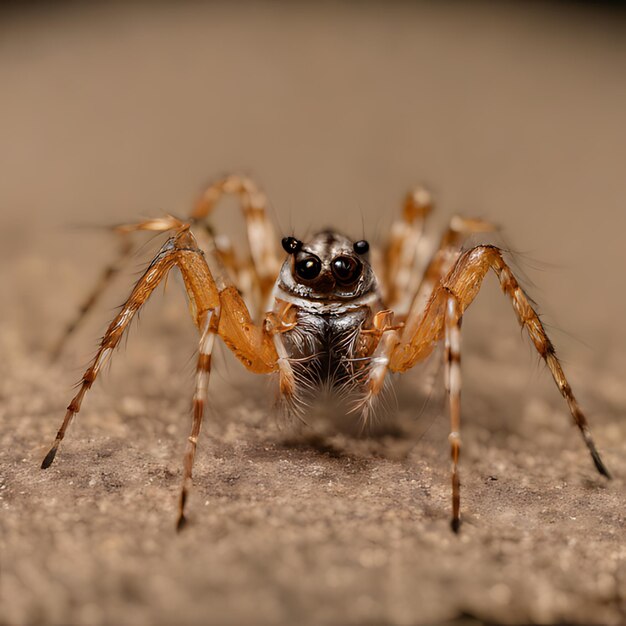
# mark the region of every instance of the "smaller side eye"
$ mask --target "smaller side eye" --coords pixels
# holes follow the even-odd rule
[[[314,256],[310,256],[298,261],[295,265],[295,272],[298,277],[304,280],[312,280],[320,274],[322,266],[320,260]]]
[[[366,254],[369,250],[369,244],[368,242],[364,240],[359,240],[361,241],[358,241],[353,244],[353,248],[355,252],[356,253],[360,255]]]
[[[332,272],[338,282],[346,285],[352,283],[357,280],[361,273],[362,268],[361,264],[358,260],[348,256],[340,256],[333,259],[331,266]]]
[[[302,247],[302,242],[293,237],[284,237],[281,242],[283,249],[289,254],[294,254],[300,251]]]

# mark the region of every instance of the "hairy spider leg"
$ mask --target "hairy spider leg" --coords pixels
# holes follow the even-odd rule
[[[450,430],[449,439],[451,451],[452,468],[451,472],[452,494],[452,511],[451,527],[454,532],[458,532],[460,525],[460,483],[458,469],[461,442],[460,437],[460,421],[461,417],[460,408],[461,380],[461,322],[462,318],[458,300],[451,292],[446,301],[445,312],[444,335],[445,384],[448,397],[450,418]]]
[[[234,195],[239,198],[245,219],[253,271],[258,283],[258,297],[255,303],[253,314],[256,320],[269,308],[269,298],[282,264],[276,246],[277,236],[274,228],[267,214],[267,198],[254,181],[247,177],[239,175],[229,175],[213,183],[200,195],[190,216],[192,223],[205,222],[207,217],[211,214],[220,198],[225,194]]]
[[[179,512],[177,524],[177,530],[181,530],[186,523],[185,508],[192,483],[192,472],[198,440],[208,398],[208,388],[211,365],[211,359],[215,336],[218,330],[219,320],[219,306],[217,308],[207,313],[199,344],[198,357],[196,369],[195,389],[192,406],[192,428],[186,444],[183,463],[183,478],[179,502]]]
[[[256,301],[254,316],[255,320],[261,314],[274,280],[280,268],[280,261],[271,243],[277,240],[266,214],[267,202],[264,195],[250,178],[232,175],[219,180],[208,186],[197,201],[190,215],[191,222],[201,221],[205,231],[200,237],[209,240],[212,253],[216,254],[237,283],[238,287],[250,301]],[[138,231],[165,232],[179,227],[181,222],[170,215],[133,224],[125,224],[113,227],[112,231],[120,237],[120,249],[116,258],[104,268],[93,289],[88,293],[73,319],[69,322],[52,349],[52,360],[57,360],[71,336],[99,300],[116,275],[125,267],[137,249],[129,234]],[[227,237],[215,237],[205,218],[212,212],[219,199],[225,194],[238,196],[248,227],[248,236],[252,257],[251,263],[238,260]]]
[[[112,232],[118,236],[120,245],[117,257],[103,269],[93,288],[88,294],[76,313],[75,317],[68,323],[64,332],[58,339],[51,352],[51,357],[53,361],[58,359],[69,339],[98,301],[117,274],[122,271],[138,248],[131,239],[131,233],[138,231],[165,232],[172,230],[180,230],[185,224],[170,214],[162,217],[146,220],[138,223],[117,225],[111,228]]]
[[[428,243],[423,237],[426,218],[433,211],[433,203],[431,194],[422,186],[416,188],[405,197],[401,219],[396,220],[392,225],[389,239],[384,254],[385,271],[384,275],[386,288],[383,298],[389,307],[402,314],[407,312],[411,301],[407,294],[412,295],[417,287],[415,283],[415,275],[420,273],[419,263],[424,262],[428,254]]]
[[[229,284],[220,290],[213,277],[203,255],[187,225],[183,225],[178,233],[166,242],[134,287],[129,297],[107,329],[92,363],[83,375],[78,392],[68,406],[65,416],[51,448],[42,462],[42,469],[46,469],[52,464],[60,444],[71,421],[80,410],[86,392],[91,388],[104,364],[108,361],[134,316],[173,267],[178,267],[183,278],[193,319],[201,334],[194,400],[192,430],[185,455],[183,486],[180,501],[178,527],[182,528],[185,520],[184,507],[190,482],[196,443],[204,410],[210,367],[210,354],[216,332],[247,369],[256,373],[270,373],[277,369],[277,357],[271,334],[253,323],[245,304],[235,287]]]
[[[496,226],[486,221],[458,216],[454,216],[450,221],[448,227],[442,236],[437,249],[432,256],[422,275],[422,279],[414,293],[410,309],[423,310],[436,285],[443,279],[457,261],[462,252],[462,248],[468,237],[473,234],[496,231]]]
[[[412,310],[423,310],[436,284],[441,281],[461,255],[461,247],[469,235],[481,232],[491,232],[495,230],[494,224],[481,220],[454,216],[441,238],[438,249],[433,254],[424,272],[421,282],[410,286],[414,290],[407,293],[402,303],[397,304],[402,307],[409,303]],[[375,329],[379,315],[384,315],[386,327],[380,326],[380,334],[370,362],[366,396],[357,408],[361,411],[362,423],[366,424],[379,394],[383,389],[391,355],[399,340],[399,327],[394,325],[403,320],[403,316],[396,311],[395,320],[391,311],[383,311],[375,317]],[[407,196],[405,212],[410,217],[418,211],[418,200],[422,200],[421,208],[429,212],[433,205],[426,205],[426,196],[422,197],[423,190],[419,189]],[[419,317],[415,316],[405,321],[409,326],[419,323]],[[414,239],[410,236],[402,240],[403,247]],[[411,265],[406,265],[407,270],[411,272]],[[409,327],[408,332],[415,331]],[[411,260],[412,265],[416,259]]]
[[[215,259],[220,263],[222,271],[235,283],[247,302],[254,304],[259,301],[260,295],[258,283],[251,258],[242,258],[236,253],[231,239],[224,235],[217,235],[207,222],[203,222],[194,229],[194,234],[201,248],[211,257]]]
[[[51,357],[52,361],[57,361],[70,337],[76,330],[85,318],[88,313],[94,306],[115,276],[122,270],[134,252],[134,247],[128,236],[124,234],[120,234],[119,249],[116,259],[110,263],[103,269],[92,290],[88,293],[83,302],[78,309],[73,319],[68,322],[63,332],[58,338],[51,351]]]
[[[610,474],[597,451],[585,416],[580,407],[566,378],[553,346],[538,316],[503,258],[501,250],[494,246],[477,246],[463,254],[449,273],[436,287],[424,311],[416,309],[411,311],[399,342],[391,356],[389,368],[393,373],[406,371],[431,354],[435,346],[445,335],[448,302],[452,296],[457,300],[456,314],[459,319],[477,295],[484,278],[490,267],[499,278],[502,291],[509,296],[521,326],[526,330],[537,351],[546,363],[561,394],[567,402],[572,417],[582,436],[599,473],[610,479]],[[458,457],[459,438],[455,435],[452,444],[458,449],[452,453]],[[458,528],[458,517],[453,517],[452,526]],[[450,328],[450,343],[452,348],[454,334]],[[455,316],[451,314],[447,316],[451,321]],[[460,390],[460,367],[458,385]],[[458,498],[458,492],[452,497]],[[417,323],[412,319],[417,316]]]

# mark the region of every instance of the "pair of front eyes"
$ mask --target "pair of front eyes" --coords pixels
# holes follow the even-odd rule
[[[362,263],[353,257],[340,255],[334,258],[330,265],[332,273],[336,281],[341,284],[346,285],[354,283],[360,276],[362,272]],[[318,277],[322,269],[322,264],[318,256],[310,255],[295,261],[294,266],[296,277],[304,281],[311,281]]]

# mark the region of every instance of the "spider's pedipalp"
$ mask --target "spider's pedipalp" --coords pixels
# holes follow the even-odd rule
[[[391,310],[383,310],[374,315],[372,322],[372,329],[361,330],[361,333],[373,337],[375,346],[370,356],[352,359],[352,362],[365,361],[362,365],[364,369],[364,392],[361,398],[354,403],[352,412],[359,412],[361,416],[361,424],[363,428],[367,425],[378,401],[385,387],[390,358],[399,340],[399,326],[394,325],[394,316]]]

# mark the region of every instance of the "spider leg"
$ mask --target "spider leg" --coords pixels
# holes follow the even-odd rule
[[[179,229],[183,224],[171,215],[166,217],[149,220],[135,224],[125,224],[114,227],[112,231],[120,237],[119,242],[120,246],[117,257],[103,269],[94,287],[88,294],[79,308],[75,316],[67,325],[64,331],[53,346],[51,353],[51,360],[56,361],[62,352],[69,339],[95,305],[115,277],[126,265],[136,251],[136,247],[130,239],[130,233],[140,230],[146,230],[156,232],[164,232],[174,229]]]
[[[493,224],[485,221],[454,216],[451,220],[439,243],[439,247],[432,256],[424,271],[422,281],[404,296],[395,307],[397,318],[401,321],[408,310],[422,310],[436,285],[448,272],[461,255],[461,247],[469,234],[481,232],[490,232],[496,229]],[[362,410],[363,422],[367,421],[369,413],[377,397],[383,388],[391,354],[400,339],[397,329],[393,327],[393,315],[384,323],[390,325],[390,329],[383,329],[383,334],[372,356],[369,372],[366,397],[358,405]],[[407,197],[405,210],[407,222],[411,216],[423,218],[432,208],[422,190],[418,189]],[[411,332],[420,319],[415,315],[406,320],[405,332]],[[413,272],[414,258],[404,266],[408,273]],[[409,236],[401,241],[403,248],[415,239]],[[417,203],[421,198],[421,204]]]
[[[433,290],[439,281],[447,274],[457,261],[462,252],[462,247],[469,236],[476,233],[491,232],[496,230],[495,225],[483,220],[454,216],[451,220],[441,239],[438,247],[425,269],[418,287],[406,312],[411,309],[423,310]]]
[[[203,222],[205,227],[204,240],[208,239],[211,247],[243,292],[251,300],[256,302],[255,319],[265,310],[281,262],[273,243],[277,238],[267,214],[267,199],[252,180],[243,176],[231,175],[216,181],[202,193],[189,217],[190,223]],[[92,291],[88,294],[73,320],[70,321],[52,349],[52,361],[58,358],[70,337],[99,299],[116,274],[123,268],[135,250],[127,235],[132,232],[140,230],[163,232],[180,227],[181,222],[170,215],[134,224],[127,224],[115,227],[114,231],[122,236],[121,250],[116,260],[105,268]],[[237,260],[226,237],[215,237],[206,223],[206,219],[223,194],[239,196],[247,226],[249,244],[252,256],[251,262],[242,263]]]
[[[108,264],[102,271],[94,287],[84,300],[78,309],[73,319],[67,324],[65,329],[59,337],[51,350],[51,361],[57,361],[69,339],[79,326],[87,315],[93,308],[115,276],[120,272],[133,253],[134,247],[127,236],[122,235],[119,242],[120,246],[118,254],[115,260]]]
[[[466,309],[476,297],[486,273],[491,269],[497,274],[503,291],[511,300],[520,324],[527,332],[537,351],[546,363],[561,394],[566,401],[573,419],[581,434],[599,473],[610,479],[610,474],[597,451],[585,416],[580,407],[566,378],[553,346],[538,316],[503,258],[500,250],[493,246],[477,246],[463,254],[449,273],[435,288],[424,310],[412,309],[397,346],[391,356],[389,370],[396,372],[405,371],[430,354],[439,340],[447,336],[450,347],[449,356],[449,376],[452,428],[454,433],[460,417],[459,395],[454,390],[460,391],[460,369],[455,366],[455,338],[457,334],[455,327]],[[458,459],[458,439],[456,435],[452,438],[453,458]],[[453,526],[458,524],[458,515],[452,519]],[[458,484],[453,497],[458,500]],[[455,301],[456,309],[452,310],[451,300]],[[459,379],[455,388],[455,377]]]
[[[183,231],[174,238],[170,239],[161,249],[146,271],[136,284],[129,297],[109,326],[102,339],[98,350],[91,364],[82,377],[78,392],[68,406],[65,417],[58,432],[52,447],[46,456],[42,464],[43,469],[48,468],[53,461],[60,443],[64,437],[66,430],[74,416],[79,412],[85,394],[91,387],[103,365],[107,362],[133,317],[173,266],[181,262],[180,256],[182,251],[179,247],[183,239],[189,236],[187,231]],[[214,308],[220,302],[216,291],[208,296]]]
[[[60,444],[71,421],[80,410],[85,395],[95,381],[102,367],[108,360],[137,312],[173,267],[178,267],[183,278],[193,319],[201,333],[194,399],[192,429],[185,454],[183,484],[180,501],[178,527],[182,527],[185,521],[184,508],[191,479],[191,472],[206,399],[210,366],[210,356],[215,334],[219,334],[241,362],[250,370],[257,373],[270,373],[277,369],[277,357],[271,334],[263,328],[254,325],[241,296],[233,285],[217,285],[201,252],[187,226],[183,225],[177,234],[167,241],[136,284],[126,302],[107,329],[92,363],[83,375],[78,392],[70,403],[52,446],[42,462],[42,469],[46,469],[52,464]]]
[[[218,329],[219,309],[208,313],[200,339],[196,375],[195,388],[192,411],[193,415],[191,432],[186,445],[183,464],[183,478],[179,503],[179,514],[177,524],[177,530],[181,530],[186,523],[185,508],[192,482],[192,472],[198,440],[208,395],[208,387],[211,365],[211,358],[215,335]]]
[[[418,187],[406,196],[403,209],[402,218],[392,223],[390,238],[384,254],[385,268],[385,284],[387,288],[384,297],[389,306],[397,309],[399,303],[406,297],[405,293],[414,293],[416,286],[413,285],[416,266],[428,253],[423,235],[426,217],[433,211],[433,204],[431,195],[424,187]]]
[[[450,423],[451,425],[449,439],[451,448],[452,470],[451,480],[452,484],[452,505],[453,510],[451,523],[451,527],[454,532],[458,532],[460,525],[460,483],[458,469],[461,442],[460,437],[460,408],[461,374],[460,364],[461,360],[461,319],[459,303],[456,297],[450,293],[446,301],[444,331],[445,382],[449,400]]]
[[[248,241],[254,273],[258,281],[259,295],[259,301],[257,305],[257,312],[268,309],[268,300],[281,265],[281,261],[275,246],[277,239],[275,231],[267,214],[267,197],[250,178],[239,175],[230,175],[211,183],[199,197],[191,214],[190,219],[192,223],[203,222],[213,211],[220,198],[225,194],[237,196],[240,201],[246,224]]]
[[[243,259],[237,254],[229,237],[223,234],[216,235],[208,223],[202,222],[195,227],[194,234],[201,248],[206,252],[209,259],[216,263],[220,273],[225,275],[235,284],[247,303],[253,306],[254,313],[253,318],[258,319],[264,310],[261,306],[261,292],[259,283],[252,259],[248,257]]]

